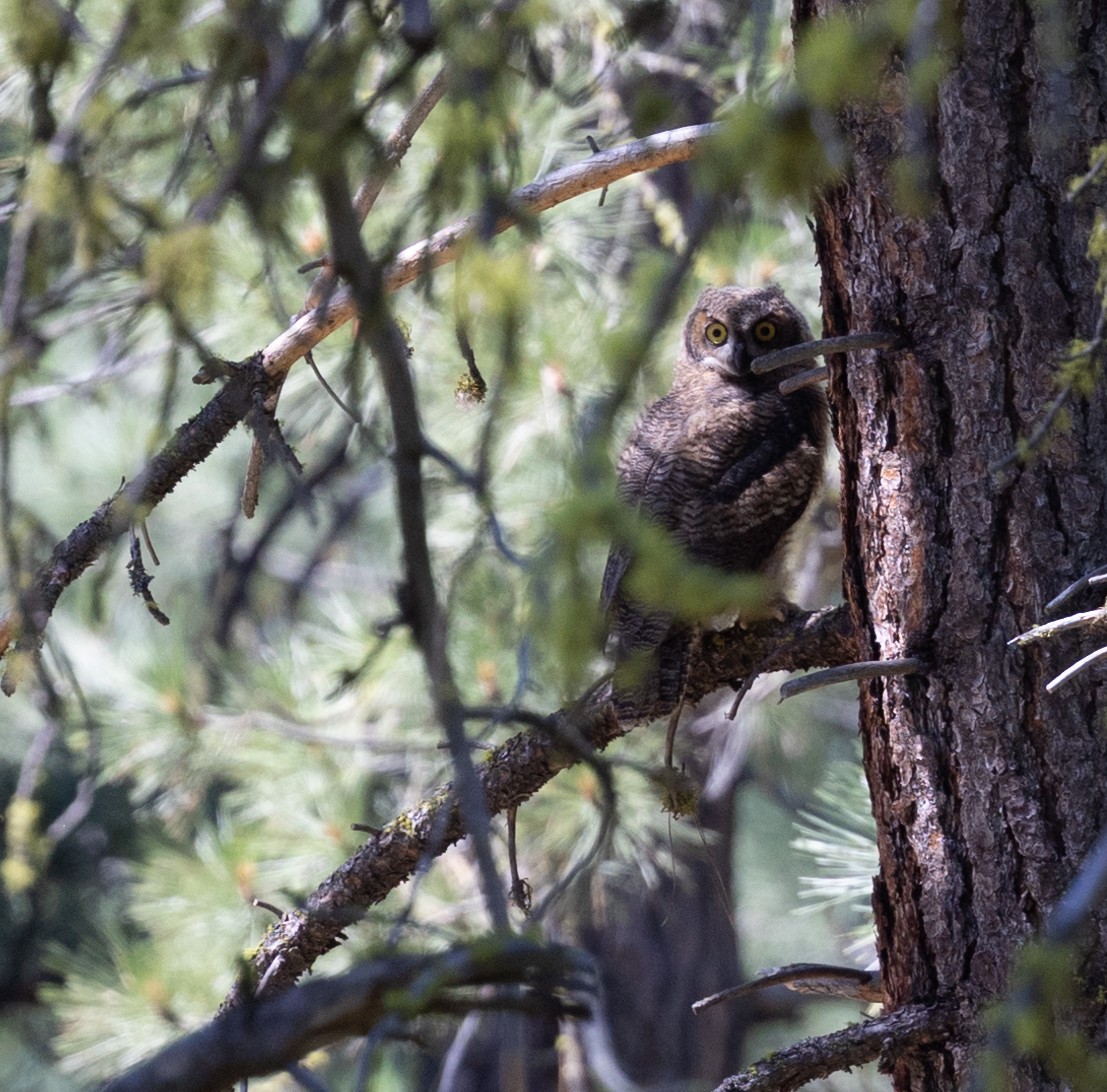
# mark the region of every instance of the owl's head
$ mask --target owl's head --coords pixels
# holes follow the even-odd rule
[[[704,289],[686,321],[683,336],[684,356],[689,363],[712,369],[730,380],[753,381],[750,362],[763,354],[811,340],[810,328],[776,284],[759,288],[746,288],[735,286]],[[774,371],[774,382],[778,384],[783,375]]]

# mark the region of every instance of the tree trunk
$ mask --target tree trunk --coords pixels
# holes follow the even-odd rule
[[[929,124],[938,180],[929,212],[915,218],[896,210],[890,161],[906,144],[903,109],[848,109],[843,118],[855,157],[849,181],[823,196],[818,210],[817,240],[828,334],[882,330],[902,334],[908,348],[833,361],[830,391],[841,458],[845,591],[869,658],[919,657],[922,673],[861,686],[861,734],[879,835],[880,869],[873,896],[888,1006],[958,995],[974,1005],[1004,991],[1014,952],[1043,922],[1103,826],[1107,761],[1102,670],[1092,669],[1050,696],[1045,683],[1092,645],[1078,637],[1021,651],[1007,646],[1011,638],[1045,619],[1045,605],[1071,582],[1107,560],[1107,398],[1101,381],[1090,396],[1069,399],[1070,428],[1056,424],[1028,459],[996,469],[1040,423],[1059,390],[1058,363],[1072,337],[1091,338],[1097,312],[1094,268],[1085,255],[1090,214],[1087,202],[1066,200],[1069,180],[1087,171],[1090,147],[1107,138],[1107,7],[1094,3],[1036,5],[1014,0],[969,0],[958,8],[962,39]],[[894,1070],[897,1089],[961,1088],[972,1064],[973,1031],[958,1041],[903,1056]],[[1103,980],[1107,912],[1097,912],[1082,975],[1093,995]],[[838,6],[830,0],[796,0],[798,27]],[[1054,1087],[1028,1064],[1014,1076],[1016,1088]]]

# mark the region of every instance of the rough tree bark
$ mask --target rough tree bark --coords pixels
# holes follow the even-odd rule
[[[1040,927],[1106,820],[1103,785],[1107,782],[1106,690],[1093,670],[1050,696],[1044,685],[1082,651],[1079,639],[1025,650],[1008,649],[1008,640],[1043,619],[1045,604],[1074,579],[1105,562],[1107,385],[1070,400],[1071,428],[1056,428],[1026,461],[996,469],[1040,423],[1057,393],[1057,362],[1073,337],[1091,337],[1097,312],[1094,269],[1086,257],[1089,204],[1066,200],[1069,180],[1087,171],[1089,148],[1107,137],[1107,6],[1092,1],[1038,5],[1018,0],[969,0],[955,9],[962,37],[927,128],[938,167],[932,208],[915,218],[896,210],[890,168],[912,126],[891,102],[843,112],[856,159],[849,180],[821,198],[817,236],[828,334],[884,329],[902,333],[909,347],[898,353],[860,353],[833,364],[830,390],[841,454],[845,589],[867,658],[923,657],[925,674],[866,683],[861,690],[861,734],[879,834],[880,867],[873,898],[887,999],[891,1008],[955,995],[973,1006],[1003,991],[1017,945]],[[956,1039],[901,1056],[893,1071],[897,1089],[961,1088],[972,1064],[974,1029],[966,1027]],[[1093,998],[1107,967],[1107,909],[1095,914],[1081,975]],[[797,32],[841,6],[833,0],[796,0]],[[1049,1074],[1026,1062],[1012,1077],[1016,1088],[1053,1088]],[[1102,1043],[1104,1013],[1089,1004],[1086,1027]]]

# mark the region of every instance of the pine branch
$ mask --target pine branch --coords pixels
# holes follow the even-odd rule
[[[42,566],[19,595],[16,607],[0,620],[0,657],[14,644],[18,651],[33,654],[41,647],[45,628],[62,592],[88,569],[109,544],[148,514],[262,402],[271,383],[256,358],[233,367],[225,386],[193,417],[180,427],[141,473],[104,502],[56,546],[48,562]],[[10,656],[0,687],[8,695],[14,692],[21,663],[13,664]]]

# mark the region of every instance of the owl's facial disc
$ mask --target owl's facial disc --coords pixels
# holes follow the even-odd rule
[[[701,358],[703,363],[725,377],[732,378],[740,377],[743,368],[744,348],[741,340],[727,323],[705,315],[701,333],[706,346]]]

